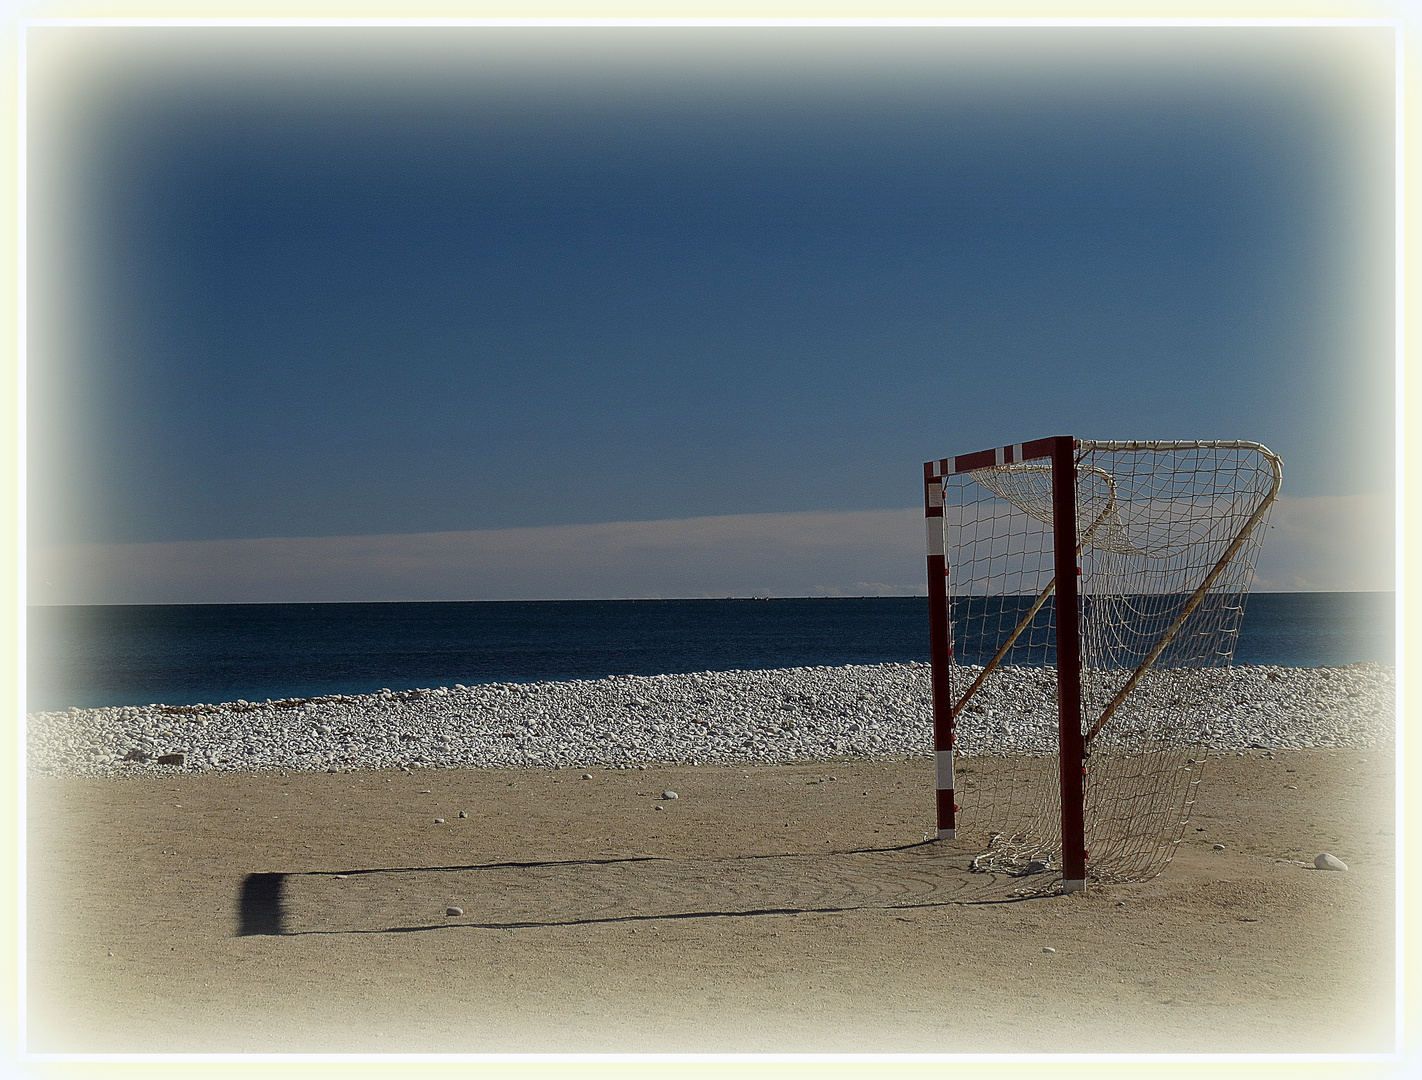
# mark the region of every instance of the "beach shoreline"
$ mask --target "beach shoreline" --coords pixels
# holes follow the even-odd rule
[[[1392,1048],[1394,838],[1393,670],[1373,664],[1307,669],[1245,667],[1160,676],[1164,690],[1212,689],[1221,704],[1189,825],[1170,865],[1157,878],[1061,895],[1005,875],[973,872],[970,841],[935,842],[926,665],[894,664],[430,689],[335,700],[69,711],[31,716],[27,805],[30,1050],[60,1053],[1001,1053],[1376,1053]],[[1005,680],[1002,724],[985,708],[967,743],[1010,764],[1024,752],[1022,716],[1051,706],[1039,670]],[[1344,860],[1344,873],[1314,869],[1323,851]],[[180,764],[158,764],[163,749],[198,750]]]
[[[30,775],[142,775],[263,770],[345,771],[378,768],[591,767],[632,768],[648,764],[784,764],[845,758],[897,758],[927,754],[932,744],[929,667],[920,663],[891,663],[542,682],[464,685],[278,701],[119,707],[33,714],[27,720]],[[1194,723],[1199,743],[1217,751],[1389,746],[1395,725],[1395,669],[1361,663],[1340,667],[1300,668],[1249,666],[1151,671],[1136,693],[1211,702]],[[959,719],[956,743],[959,754],[1052,753],[1055,743],[1055,690],[1048,669],[1003,669],[988,681]],[[957,677],[970,678],[977,669],[964,664]]]

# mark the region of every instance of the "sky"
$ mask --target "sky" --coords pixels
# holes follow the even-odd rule
[[[1096,439],[1250,439],[1284,458],[1285,487],[1260,564],[1261,590],[1391,588],[1392,394],[1392,38],[1381,28],[56,28],[28,32],[31,603],[486,599],[733,595],[904,595],[922,592],[922,461],[1061,433]]]

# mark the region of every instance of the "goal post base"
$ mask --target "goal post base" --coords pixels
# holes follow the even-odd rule
[[[1086,880],[1063,880],[1062,889],[1062,893],[1084,892],[1086,889]]]
[[[937,830],[936,840],[952,840],[956,838],[956,828],[951,828],[943,829],[941,828]]]

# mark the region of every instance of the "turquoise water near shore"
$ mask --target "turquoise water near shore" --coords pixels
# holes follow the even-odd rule
[[[927,600],[921,597],[832,598],[39,607],[29,610],[27,707],[32,712],[77,707],[260,700],[445,685],[593,678],[612,675],[927,661]],[[1235,657],[1235,663],[1310,666],[1393,661],[1393,593],[1295,593],[1251,596]]]

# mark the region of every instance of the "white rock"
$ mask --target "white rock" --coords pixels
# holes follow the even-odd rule
[[[1314,866],[1318,869],[1322,870],[1345,871],[1349,868],[1341,860],[1329,853],[1320,853],[1314,861]]]
[[[671,790],[667,790],[662,793],[663,800],[675,800],[679,798],[679,796],[677,792]]]
[[[326,770],[461,768],[646,768],[647,762],[736,765],[823,761],[845,757],[928,757],[932,746],[928,664],[913,663],[647,676],[328,696],[279,707],[244,701],[202,706],[202,723],[182,723],[181,737],[193,766],[237,770]],[[1166,708],[1217,703],[1198,717],[1213,752],[1240,755],[1306,747],[1363,748],[1390,745],[1395,727],[1395,671],[1376,663],[1341,668],[1240,667],[1151,673],[1141,685],[1142,703]],[[81,709],[32,714],[26,726],[29,768],[39,773],[99,776],[145,771],[176,740],[172,705]],[[963,755],[1050,752],[1054,738],[1054,676],[1042,669],[1015,669],[986,683],[960,717],[958,744]],[[965,664],[958,674],[971,679],[977,670]],[[390,710],[398,708],[402,723],[393,728]],[[649,705],[627,709],[633,696]]]
[[[462,908],[457,906],[451,906],[446,908],[445,912],[446,916],[461,916],[465,913]]]

